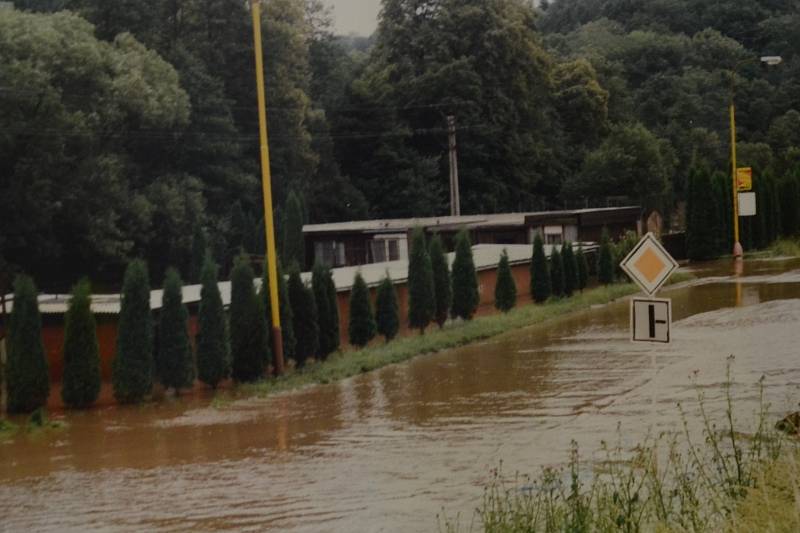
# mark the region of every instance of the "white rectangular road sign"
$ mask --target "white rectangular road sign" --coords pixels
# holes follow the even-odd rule
[[[655,299],[633,298],[631,302],[631,329],[633,342],[662,343],[670,343],[671,339],[672,301],[668,299]]]
[[[677,263],[665,249],[652,233],[647,233],[620,264],[621,268],[627,273],[632,280],[638,284],[645,293],[651,296],[656,293],[678,267]]]

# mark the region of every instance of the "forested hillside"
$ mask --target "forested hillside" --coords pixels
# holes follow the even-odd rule
[[[722,171],[728,166],[728,107],[734,66],[741,163],[783,174],[794,168],[800,156],[800,0],[561,0],[534,7],[529,0],[384,0],[378,31],[369,40],[333,36],[329,17],[319,0],[268,0],[263,19],[274,194],[279,213],[293,190],[302,198],[308,222],[447,213],[447,115],[457,117],[462,211],[472,213],[602,204],[611,196],[669,211],[686,196],[688,169],[701,160]],[[129,258],[145,257],[156,281],[169,263],[189,271],[193,235],[202,227],[218,261],[227,269],[240,247],[257,254],[263,247],[251,17],[245,0],[16,0],[14,9],[0,9],[0,269],[23,269],[43,280],[43,288],[65,286],[83,274],[113,281]],[[783,56],[782,65],[764,71],[756,58],[766,54]]]

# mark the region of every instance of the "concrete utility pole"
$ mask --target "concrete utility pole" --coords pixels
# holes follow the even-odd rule
[[[460,200],[457,151],[456,134],[456,120],[455,116],[449,115],[447,119],[449,138],[449,156],[450,178],[450,194],[451,216],[460,216],[461,212],[460,207]]]

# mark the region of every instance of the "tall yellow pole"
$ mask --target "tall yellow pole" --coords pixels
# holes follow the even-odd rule
[[[267,264],[270,292],[269,296],[272,310],[273,348],[275,372],[278,376],[284,372],[284,363],[278,291],[278,282],[272,194],[267,122],[261,28],[260,0],[251,0],[252,10],[256,71],[259,122],[260,132],[260,149],[262,172],[262,181],[267,257]]]
[[[734,258],[742,258],[743,254],[743,249],[740,242],[739,219],[738,192],[737,169],[736,142],[735,107],[732,92],[731,97],[730,110],[731,146],[732,176],[733,208],[734,248],[733,252]]]

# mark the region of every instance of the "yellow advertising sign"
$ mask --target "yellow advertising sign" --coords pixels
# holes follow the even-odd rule
[[[736,177],[737,183],[737,187],[738,191],[748,191],[752,190],[752,174],[753,176],[752,168],[747,167],[745,168],[738,168]]]

